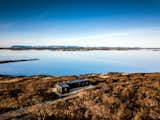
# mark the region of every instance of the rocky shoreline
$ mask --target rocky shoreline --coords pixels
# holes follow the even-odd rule
[[[130,74],[124,73],[109,73],[107,74],[91,74],[75,76],[47,76],[43,75],[33,76],[19,76],[15,77],[11,76],[0,75],[0,119],[2,120],[15,119],[13,120],[32,119],[32,120],[39,119],[47,120],[54,119],[59,119],[63,120],[67,119],[74,120],[76,119],[79,120],[83,119],[88,120],[104,119],[109,120],[121,120],[131,119],[135,120],[146,119],[160,119],[160,113],[159,109],[160,101],[160,73],[134,73]],[[59,99],[51,90],[58,82],[63,82],[81,78],[85,78],[89,79],[94,87],[92,89],[84,90],[74,95]]]

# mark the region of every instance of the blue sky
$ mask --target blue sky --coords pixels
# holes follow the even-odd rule
[[[127,46],[131,47],[135,46],[142,47],[160,47],[160,0],[0,0],[0,46],[21,45],[21,44],[28,45],[68,45],[91,46]]]

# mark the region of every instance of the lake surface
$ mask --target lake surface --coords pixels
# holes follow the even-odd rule
[[[0,74],[11,75],[19,76],[20,75],[28,75],[26,76],[35,75],[68,75],[75,75],[93,73],[97,73],[118,72],[160,72],[160,51],[145,50],[119,51],[115,51],[117,50],[111,51],[61,51],[39,50],[28,50],[20,51],[4,50],[0,50],[0,60],[5,60],[26,59],[30,59],[34,58],[41,59],[36,61],[19,62],[0,64]]]

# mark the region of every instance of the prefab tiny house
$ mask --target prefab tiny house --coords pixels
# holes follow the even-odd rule
[[[69,85],[70,89],[78,87],[81,87],[88,86],[90,83],[88,79],[80,79],[76,80],[73,80],[66,83]]]
[[[77,79],[79,80],[74,80],[64,83],[60,83],[56,85],[57,92],[61,93],[62,94],[69,93],[71,89],[77,88],[80,87],[88,86],[90,83],[91,82],[87,79]]]
[[[67,93],[69,93],[69,85],[68,85],[65,83],[59,83],[61,84],[57,84],[56,87],[58,92],[62,94]]]

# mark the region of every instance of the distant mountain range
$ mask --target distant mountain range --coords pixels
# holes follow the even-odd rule
[[[37,49],[35,48],[42,49],[46,49],[59,48],[57,49],[62,48],[82,48],[84,47],[74,46],[29,46],[19,45],[16,45],[12,46],[9,48],[20,49],[18,48],[23,49],[35,49],[33,48]]]
[[[149,48],[133,47],[90,47],[74,46],[36,46],[20,45],[14,45],[10,47],[0,47],[0,50],[6,49],[9,50],[33,50],[31,49],[38,50],[52,50],[67,51],[82,51],[97,50],[137,50],[148,49],[156,51],[160,51],[160,48]]]

